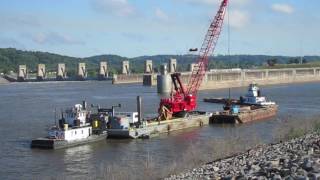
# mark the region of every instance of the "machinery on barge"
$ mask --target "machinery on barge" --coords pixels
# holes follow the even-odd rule
[[[254,83],[249,85],[248,91],[246,95],[239,98],[239,100],[229,99],[212,99],[211,103],[212,102],[217,103],[224,103],[224,110],[214,113],[210,119],[212,123],[233,123],[238,124],[256,121],[271,118],[276,116],[278,110],[278,106],[275,102],[271,101],[267,101],[266,97],[261,96],[261,91],[257,84]]]
[[[202,84],[205,75],[208,68],[209,62],[209,57],[213,54],[220,35],[223,27],[223,23],[227,8],[228,4],[228,0],[222,0],[220,7],[215,17],[211,23],[205,37],[201,47],[199,51],[199,55],[195,66],[192,72],[191,77],[185,89],[184,85],[180,78],[180,73],[175,73],[171,74],[171,78],[174,86],[174,92],[172,92],[170,98],[164,98],[160,100],[159,110],[159,118],[162,120],[168,120],[175,117],[185,117],[197,108],[197,93],[201,84]]]

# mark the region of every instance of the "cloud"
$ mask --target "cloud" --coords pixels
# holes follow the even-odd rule
[[[0,13],[0,23],[1,21],[0,32],[1,30],[6,31],[8,31],[8,29],[11,31],[17,29],[21,30],[22,29],[31,28],[35,27],[39,28],[43,25],[40,22],[38,17],[34,15],[28,14],[10,14]]]
[[[168,21],[169,20],[169,16],[162,10],[159,8],[158,7],[155,11],[155,14],[156,18],[162,21]]]
[[[92,5],[95,10],[99,12],[107,14],[111,13],[116,15],[119,16],[128,16],[134,14],[134,7],[126,0],[92,0]]]
[[[282,13],[287,14],[292,14],[294,12],[294,8],[288,4],[273,4],[271,7],[273,11]]]
[[[64,44],[73,45],[80,44],[84,44],[84,42],[74,39],[67,35],[60,34],[60,33],[51,32],[49,33],[38,33],[32,36],[32,40],[36,43],[41,44],[47,44],[51,45]]]
[[[234,10],[230,11],[230,27],[240,29],[247,26],[250,22],[250,17],[248,13],[244,11],[238,10]],[[227,14],[225,20],[226,22],[224,23],[227,23]]]

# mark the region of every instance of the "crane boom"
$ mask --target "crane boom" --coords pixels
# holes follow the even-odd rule
[[[220,8],[214,19],[211,23],[199,52],[199,56],[197,62],[197,64],[192,72],[191,78],[189,81],[187,88],[187,94],[191,94],[196,95],[199,88],[202,82],[208,67],[209,59],[208,61],[209,56],[213,53],[222,30],[223,22],[226,10],[228,4],[228,0],[223,0],[220,6]]]
[[[165,98],[161,99],[160,103],[159,112],[159,117],[166,117],[179,116],[184,113],[192,111],[196,108],[197,104],[197,92],[202,82],[208,67],[208,58],[213,52],[215,48],[222,30],[223,22],[227,7],[228,3],[228,0],[222,0],[220,7],[214,19],[211,23],[204,40],[200,50],[198,59],[197,60],[197,64],[192,72],[192,74],[186,89],[182,83],[179,73],[174,73],[170,76],[174,85],[175,93],[169,98]]]

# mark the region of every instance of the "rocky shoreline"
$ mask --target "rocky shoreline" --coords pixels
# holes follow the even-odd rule
[[[262,145],[247,151],[247,152],[224,159],[215,161],[189,171],[176,175],[171,175],[167,180],[188,179],[320,179],[320,135],[316,133],[305,135],[305,136],[276,144]]]

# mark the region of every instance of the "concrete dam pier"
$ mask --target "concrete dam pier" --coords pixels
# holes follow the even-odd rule
[[[30,71],[27,67],[26,65],[19,65],[18,67],[17,74],[4,75],[3,77],[9,81],[12,82],[25,82],[46,81],[75,81],[96,80],[110,80],[109,75],[108,65],[106,61],[101,61],[99,65],[99,69],[97,71],[97,77],[88,77],[88,73],[86,63],[78,63],[76,71],[76,75],[72,77],[68,75],[67,69],[65,64],[61,63],[57,64],[56,71],[52,72],[53,71],[50,72],[46,70],[46,65],[44,64],[38,64],[37,67],[36,75],[30,73]]]
[[[152,86],[157,85],[157,79],[158,74],[154,73],[152,60],[146,60],[145,63],[144,69],[144,73],[137,74],[133,74],[125,73],[123,72],[126,72],[127,66],[125,66],[130,64],[125,63],[123,64],[122,69],[122,74],[113,75],[113,84],[135,83],[142,83],[147,86]],[[166,67],[162,67],[165,65],[163,63],[160,67],[160,74],[164,74],[164,70],[166,72],[165,74],[170,73],[176,72],[177,70],[177,60],[175,59],[170,59],[169,61],[169,65],[165,64]],[[171,76],[168,74],[169,78]]]

